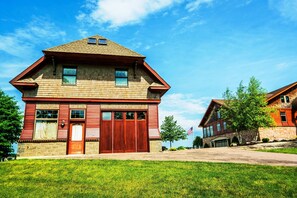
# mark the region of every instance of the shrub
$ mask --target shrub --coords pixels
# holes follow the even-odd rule
[[[162,151],[165,151],[169,149],[165,146],[162,146]]]
[[[172,147],[168,150],[171,151],[176,151],[178,150],[174,147]]]
[[[187,149],[183,146],[180,146],[176,149],[179,150],[184,150]]]
[[[262,142],[265,143],[269,142],[269,138],[262,138]]]

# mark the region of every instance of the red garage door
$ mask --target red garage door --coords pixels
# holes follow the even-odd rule
[[[148,136],[147,117],[147,112],[134,112],[136,111],[122,112],[118,111],[116,112],[102,112],[101,120],[100,141],[100,153],[111,153],[134,152],[149,152]]]

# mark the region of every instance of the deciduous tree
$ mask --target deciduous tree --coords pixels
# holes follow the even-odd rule
[[[20,133],[21,131],[22,117],[18,107],[17,103],[14,98],[7,95],[0,89],[0,157],[7,157],[8,154],[13,151],[12,144],[16,142],[19,138]]]
[[[161,126],[161,137],[163,141],[169,141],[170,143],[170,148],[172,147],[172,143],[175,141],[187,139],[187,135],[186,130],[184,130],[181,126],[176,123],[178,122],[174,120],[174,116],[165,116],[165,118]]]
[[[254,77],[252,77],[247,88],[241,81],[235,94],[233,93],[227,88],[223,95],[224,99],[224,105],[220,109],[221,114],[223,119],[228,122],[228,127],[237,132],[257,129],[261,127],[269,127],[274,125],[274,120],[270,115],[274,110],[271,108],[267,107],[266,94],[265,90],[261,87],[261,83]]]

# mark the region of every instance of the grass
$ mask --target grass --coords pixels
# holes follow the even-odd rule
[[[265,149],[259,150],[257,151],[267,152],[282,153],[293,154],[297,154],[297,148],[279,148],[277,149]]]
[[[98,160],[18,160],[0,163],[0,197],[297,197],[297,167],[262,166],[256,165],[221,163],[187,162],[134,161]]]

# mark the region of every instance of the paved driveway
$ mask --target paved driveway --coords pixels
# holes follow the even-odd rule
[[[227,162],[238,163],[257,164],[261,164],[277,166],[297,166],[297,155],[291,154],[271,153],[265,152],[261,152],[232,147],[228,147],[224,148],[212,148],[196,149],[180,151],[170,151],[155,153],[136,153],[106,154],[84,155],[73,155],[61,156],[39,157],[27,157],[33,159],[104,159],[127,160],[146,160],[169,161],[192,161],[215,162]]]

